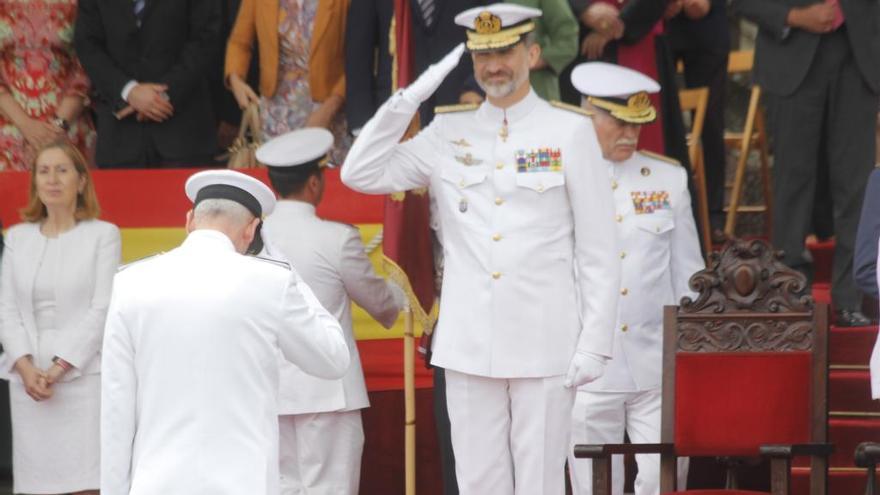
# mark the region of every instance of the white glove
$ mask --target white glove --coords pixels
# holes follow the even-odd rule
[[[412,103],[416,104],[420,104],[428,99],[436,90],[441,84],[446,77],[458,64],[461,57],[465,50],[465,44],[462,42],[453,49],[438,62],[430,66],[412,83],[403,90],[403,96]]]
[[[603,375],[607,360],[605,357],[589,352],[577,351],[572,358],[569,368],[564,381],[564,386],[568,388],[577,387],[591,382],[599,378]]]

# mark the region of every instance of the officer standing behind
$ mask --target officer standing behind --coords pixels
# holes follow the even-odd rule
[[[488,96],[484,103],[440,112],[430,125],[409,141],[398,143],[418,108],[458,63],[464,48],[459,46],[407,88],[394,94],[364,127],[341,170],[344,183],[357,190],[378,195],[427,186],[436,199],[445,255],[441,306],[432,362],[446,369],[448,405],[460,494],[531,494],[560,495],[564,493],[564,465],[569,444],[570,415],[575,387],[600,377],[611,352],[619,276],[612,196],[592,123],[578,108],[563,111],[540,99],[529,86],[529,68],[541,55],[532,33],[539,10],[508,4],[496,4],[467,10],[456,17],[456,23],[466,27],[476,80]]]
[[[188,178],[185,191],[195,207],[187,215],[187,239],[171,252],[133,264],[116,275],[105,331],[102,362],[101,491],[104,495],[239,495],[243,494],[274,495],[279,494],[277,397],[279,374],[277,352],[307,372],[330,380],[344,376],[350,362],[349,351],[339,324],[320,304],[299,276],[286,264],[242,255],[253,243],[262,214],[271,212],[276,200],[271,190],[259,181],[236,171],[203,171]]]
[[[280,399],[281,495],[306,494],[358,495],[364,437],[360,409],[370,406],[352,326],[351,302],[356,302],[387,329],[393,325],[404,303],[402,291],[376,274],[367,256],[358,229],[345,224],[324,220],[315,215],[324,191],[323,169],[327,164],[327,154],[333,143],[333,135],[323,128],[307,128],[287,133],[271,140],[257,150],[257,160],[267,166],[270,182],[280,198],[263,229],[272,247],[294,266],[324,307],[341,323],[350,352],[351,364],[345,376],[338,380],[326,380],[308,375],[294,365],[282,360]]]
[[[659,443],[661,422],[662,332],[663,305],[677,304],[682,296],[694,295],[687,286],[691,275],[705,267],[693,216],[685,169],[672,159],[644,151],[636,152],[641,125],[656,120],[656,112],[647,95],[660,90],[658,83],[635,70],[600,62],[580,64],[572,73],[572,83],[586,98],[611,181],[616,211],[621,277],[613,357],[602,378],[579,388],[572,415],[572,444],[623,443],[625,431],[633,443]],[[638,473],[635,484],[635,495],[659,494],[659,455],[637,455]],[[591,461],[569,457],[573,493],[577,495],[592,494]],[[623,465],[621,457],[615,455],[612,486],[614,495],[623,494]],[[686,458],[679,465],[680,486],[685,486],[687,467]]]

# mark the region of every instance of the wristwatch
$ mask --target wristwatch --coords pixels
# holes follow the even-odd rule
[[[64,131],[69,131],[70,127],[70,123],[66,120],[60,117],[56,116],[56,117],[52,119],[52,124],[58,127]]]

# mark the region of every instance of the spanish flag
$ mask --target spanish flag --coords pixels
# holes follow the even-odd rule
[[[186,235],[184,228],[186,212],[192,207],[184,193],[185,180],[197,170],[174,169],[170,170],[96,170],[91,172],[101,208],[101,218],[118,226],[121,230],[123,264],[173,249],[181,243]],[[353,311],[354,329],[361,354],[368,387],[371,391],[384,390],[402,390],[403,380],[401,375],[403,346],[402,342],[403,326],[402,320],[390,331],[385,329],[361,309],[355,306]],[[364,244],[375,247],[369,254],[378,272],[383,275],[382,254],[377,238],[382,229],[384,202],[383,197],[363,195],[350,190],[340,182],[337,170],[329,169],[326,173],[326,189],[323,202],[318,208],[318,215],[324,218],[356,225],[360,230]],[[0,218],[5,229],[21,221],[19,210],[27,203],[30,177],[26,172],[0,172]],[[431,386],[430,372],[419,370],[416,377],[416,387],[426,388]],[[265,169],[241,170],[268,183]]]

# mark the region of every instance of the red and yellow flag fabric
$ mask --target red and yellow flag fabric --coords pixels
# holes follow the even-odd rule
[[[414,317],[424,331],[430,332],[436,319],[437,306],[434,279],[434,268],[430,222],[430,202],[427,190],[399,192],[386,197],[384,213],[383,248],[388,275],[403,287],[409,297]],[[412,18],[410,0],[394,0],[395,17],[392,30],[394,38],[391,44],[394,61],[394,84],[396,88],[404,88],[416,78],[413,55]],[[418,114],[404,139],[418,132]]]
[[[185,239],[185,216],[191,205],[184,193],[185,180],[197,170],[175,169],[171,170],[96,170],[92,174],[102,211],[101,218],[118,226],[122,235],[123,263],[173,249]],[[403,326],[401,321],[390,331],[383,328],[362,309],[355,307],[353,313],[355,330],[370,390],[402,389],[401,364]],[[359,194],[345,187],[339,179],[338,171],[330,169],[326,174],[326,192],[317,214],[323,218],[352,224],[359,227],[365,244],[369,244],[382,229],[384,197]],[[5,229],[21,221],[19,211],[28,201],[29,174],[24,172],[0,172],[0,218]],[[431,387],[430,375],[420,371],[416,379],[417,387]],[[378,270],[382,274],[382,254],[379,248],[369,254]],[[268,183],[265,169],[242,170]]]

